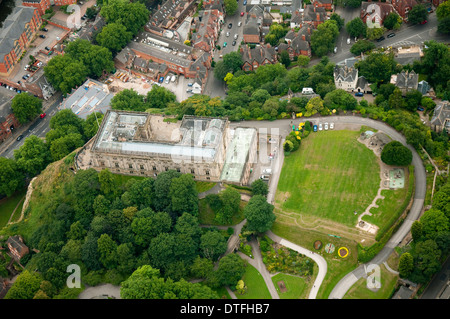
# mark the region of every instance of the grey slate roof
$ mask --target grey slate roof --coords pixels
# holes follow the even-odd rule
[[[260,64],[266,59],[270,61],[271,61],[275,58],[276,54],[276,53],[273,47],[267,47],[262,45],[258,45],[254,48],[250,48],[249,46],[244,46],[242,47],[243,51],[241,54],[243,62],[247,62],[251,64],[255,60]]]
[[[11,103],[12,97],[16,95],[15,91],[11,91],[3,87],[0,87],[0,123],[3,123],[6,119],[8,115],[12,113]]]
[[[450,119],[450,105],[449,101],[442,101],[435,107],[434,111],[433,116],[430,122],[433,125],[441,126],[445,123],[446,119]]]
[[[400,88],[417,89],[418,83],[418,73],[417,75],[414,71],[408,72],[403,70],[401,73],[397,74],[397,77],[396,86]]]
[[[339,79],[344,82],[352,82],[356,79],[358,75],[358,71],[356,68],[336,65],[334,69],[334,79],[336,83]]]
[[[3,26],[0,30],[0,60],[4,61],[3,60],[6,54],[10,53],[14,47],[14,43],[21,36],[25,29],[25,25],[30,22],[34,14],[34,11],[38,9],[31,7],[19,6],[14,8],[12,12],[6,19],[3,24]]]

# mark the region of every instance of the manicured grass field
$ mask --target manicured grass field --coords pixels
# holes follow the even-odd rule
[[[247,264],[245,272],[242,279],[247,287],[247,291],[242,295],[235,292],[237,299],[271,299],[271,296],[262,276],[257,269],[249,264]],[[234,288],[233,286],[229,288]]]
[[[276,203],[283,211],[318,217],[354,227],[357,221],[357,216],[354,212],[362,213],[376,196],[380,181],[380,171],[375,154],[365,146],[357,141],[359,131],[340,130],[342,131],[322,131],[310,134],[307,138],[303,140],[299,150],[285,157],[276,195]]]
[[[272,280],[280,298],[283,299],[306,299],[307,297],[306,291],[307,285],[304,278],[286,274],[280,273],[272,277]],[[286,287],[286,291],[282,293],[279,288],[278,283],[279,281],[283,281]]]

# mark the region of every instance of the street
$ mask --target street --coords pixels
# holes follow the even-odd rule
[[[32,122],[21,126],[15,131],[10,139],[0,146],[0,156],[8,158],[14,158],[14,150],[20,148],[23,144],[25,139],[31,135],[35,135],[39,137],[45,137],[46,133],[50,130],[49,126],[51,117],[58,111],[58,107],[62,100],[62,96],[59,92],[52,97],[49,107],[43,106],[43,111],[47,114],[43,119],[39,118],[39,117]],[[19,135],[23,135],[23,138],[19,141],[16,140]],[[44,101],[44,106],[46,102]]]

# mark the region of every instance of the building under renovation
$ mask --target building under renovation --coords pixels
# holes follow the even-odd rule
[[[174,122],[161,115],[155,115],[143,112],[121,111],[108,110],[105,115],[97,135],[86,144],[77,155],[76,162],[78,169],[84,169],[93,168],[99,171],[107,167],[111,172],[121,174],[155,177],[161,172],[172,170],[193,175],[196,180],[210,181],[214,182],[225,181],[238,184],[247,184],[250,168],[256,149],[256,129],[243,129],[229,130],[229,120],[221,118],[197,117],[185,115],[181,121]]]

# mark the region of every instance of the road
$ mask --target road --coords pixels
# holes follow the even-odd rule
[[[15,131],[10,139],[0,146],[0,156],[8,158],[14,158],[14,150],[19,148],[23,145],[25,138],[26,138],[32,135],[35,135],[39,137],[45,137],[46,134],[50,129],[49,125],[51,117],[58,111],[58,107],[62,100],[62,95],[58,93],[50,99],[50,103],[44,101],[43,111],[48,115],[42,119],[38,118],[31,122],[20,127]],[[23,135],[23,138],[19,141],[16,140],[19,135]]]
[[[312,121],[322,121],[333,122],[336,124],[348,124],[365,125],[384,132],[394,140],[396,140],[407,146],[413,152],[413,160],[415,179],[415,191],[413,203],[409,213],[407,217],[400,227],[383,248],[370,263],[379,265],[385,261],[393,251],[396,246],[403,240],[410,230],[412,223],[418,219],[422,210],[426,191],[426,176],[424,167],[421,159],[413,147],[406,144],[406,140],[404,136],[388,125],[382,122],[355,116],[331,116],[325,118],[315,117],[308,119]],[[365,270],[366,263],[348,274],[339,281],[330,294],[329,299],[342,299],[346,292],[361,278],[366,277]],[[278,128],[281,136],[286,136],[291,130],[291,120],[279,120],[275,121],[246,121],[237,123],[232,123],[230,127],[238,126],[243,126],[259,128],[271,129]],[[301,120],[297,119],[293,124],[297,124]],[[273,172],[280,175],[280,171],[276,172]]]
[[[447,285],[449,285],[450,271],[450,258],[447,259],[442,268],[440,272],[436,274],[420,298],[421,299],[438,299]]]

